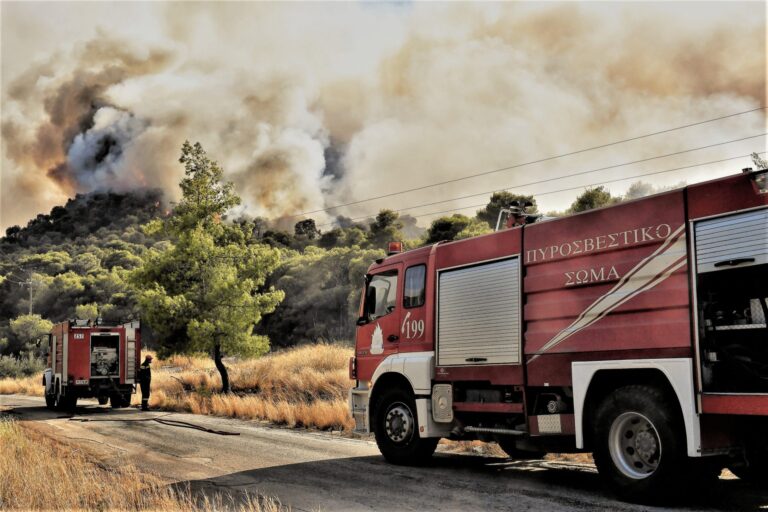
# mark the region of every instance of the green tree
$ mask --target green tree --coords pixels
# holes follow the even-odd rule
[[[240,203],[230,183],[221,183],[223,173],[216,163],[208,158],[200,145],[184,143],[180,161],[186,165],[186,175],[181,184],[183,196],[173,215],[164,225],[174,242],[165,250],[150,249],[144,257],[144,264],[133,272],[132,278],[139,291],[139,302],[144,318],[159,336],[163,350],[184,352],[205,351],[211,353],[222,380],[222,392],[229,392],[231,388],[227,369],[222,360],[224,355],[256,356],[269,351],[269,341],[267,337],[254,334],[254,328],[264,314],[272,312],[284,297],[284,292],[264,287],[267,276],[279,265],[279,252],[266,245],[246,245],[252,233],[244,233],[239,225],[223,225],[220,220],[232,206]],[[149,231],[161,229],[156,223]]]
[[[35,353],[40,356],[41,349],[40,338],[50,332],[53,326],[53,323],[37,314],[30,315],[22,315],[10,321],[10,327],[11,331],[16,338],[22,350]]]
[[[259,329],[273,338],[276,343],[286,346],[303,341],[338,341],[352,339],[364,275],[371,262],[384,256],[384,251],[354,247],[338,247],[327,250],[310,246],[302,253],[291,251],[284,259],[279,268],[269,279],[277,289],[285,291],[286,297],[273,314],[267,316]]]
[[[393,241],[399,241],[403,240],[403,235],[401,231],[403,227],[403,223],[399,220],[399,216],[395,211],[384,209],[379,212],[374,220],[370,225],[370,231],[368,235],[368,242],[375,248],[386,248],[387,243]]]
[[[489,227],[487,223],[476,218],[471,218],[469,224],[456,235],[455,239],[457,240],[469,238],[486,234],[493,232],[492,228]]]
[[[470,225],[471,221],[469,217],[461,214],[452,214],[454,215],[441,217],[433,221],[427,231],[425,243],[430,244],[446,240],[450,241],[456,239],[457,235]]]
[[[330,230],[323,233],[320,237],[318,242],[318,246],[322,248],[329,249],[336,247],[340,245],[344,237],[344,232],[339,228],[334,228]]]
[[[303,237],[309,240],[315,240],[320,234],[320,233],[316,226],[314,219],[306,219],[296,223],[294,227],[294,233],[296,237]]]
[[[577,213],[614,204],[617,200],[602,186],[587,189],[577,197],[568,210],[568,213]]]
[[[182,144],[182,150],[179,162],[185,165],[185,176],[180,183],[182,198],[176,207],[172,219],[172,226],[177,233],[185,229],[190,229],[199,224],[208,229],[212,224],[217,224],[230,208],[240,204],[240,199],[234,192],[234,183],[223,181],[223,171],[219,165],[208,157],[201,144],[197,142],[193,145],[186,141]]]
[[[624,200],[629,200],[636,199],[654,194],[657,190],[653,185],[639,181],[638,181],[631,184],[624,196]]]
[[[492,193],[487,205],[483,209],[476,211],[476,217],[480,220],[486,222],[491,229],[495,229],[498,219],[499,213],[502,208],[507,208],[514,201],[518,201],[522,205],[529,201],[533,206],[527,208],[527,213],[535,213],[538,211],[535,199],[532,195],[527,195],[517,194],[506,191]]]
[[[81,319],[96,320],[99,315],[99,309],[97,303],[90,303],[88,304],[83,304],[75,306],[75,318]]]

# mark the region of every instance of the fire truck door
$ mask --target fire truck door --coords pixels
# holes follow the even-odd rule
[[[370,375],[383,359],[390,355],[398,352],[400,337],[400,321],[402,309],[402,302],[399,298],[402,294],[402,264],[396,264],[378,269],[370,276],[366,289],[363,316],[367,321],[357,329],[358,347],[357,363],[361,375]]]

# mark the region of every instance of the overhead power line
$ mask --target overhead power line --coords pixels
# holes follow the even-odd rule
[[[447,199],[392,210],[396,212],[401,212],[421,207],[434,205],[452,201],[461,200],[507,190],[550,182],[588,174],[616,168],[683,154],[751,139],[766,136],[768,132],[750,136],[688,149],[675,152],[612,165],[578,172],[563,176],[559,176],[510,186]],[[350,219],[352,221],[364,219],[372,215],[367,215]],[[325,226],[333,224],[332,222],[321,225]]]
[[[683,170],[706,165],[716,164],[738,159],[750,157],[752,154],[748,154],[728,158],[667,169],[645,173],[592,183],[585,184],[548,191],[542,192],[535,192],[531,194],[538,197],[558,193],[598,186],[622,181]],[[411,216],[417,218],[454,212],[469,209],[480,208],[488,205],[487,201],[486,203],[477,204],[438,211],[415,215]],[[426,203],[424,204],[393,211],[400,212],[409,209],[413,209],[433,205],[438,203]],[[366,216],[350,219],[349,220],[353,221],[371,218],[371,214]],[[324,227],[336,224],[334,222],[323,224],[317,227]],[[510,189],[499,189],[493,192],[505,191]],[[761,151],[758,155],[766,153]],[[465,198],[470,197],[474,196],[465,196]]]
[[[551,156],[529,161],[461,177],[380,195],[336,205],[321,209],[303,212],[286,217],[293,218],[327,211],[354,205],[416,191],[487,175],[566,157],[642,139],[658,135],[738,116],[763,110],[768,107],[764,106],[692,123],[632,137],[599,145]]]

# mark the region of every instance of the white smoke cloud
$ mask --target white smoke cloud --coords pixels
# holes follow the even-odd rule
[[[765,11],[756,3],[637,4],[633,3],[384,4],[194,3],[99,5],[85,13],[65,2],[58,4],[11,4],[3,7],[3,138],[1,227],[22,222],[78,191],[160,186],[175,200],[182,169],[176,160],[183,140],[199,141],[236,184],[246,213],[276,218],[446,180],[764,105],[766,80]],[[496,189],[766,131],[765,115],[753,114],[604,150],[336,210],[331,213],[365,217],[383,207],[397,208]],[[690,155],[519,190],[537,193],[764,149],[765,138]],[[700,179],[740,169],[742,161],[654,178],[655,187]],[[578,191],[540,196],[541,209],[563,209]],[[484,202],[483,196],[410,211],[414,215]],[[24,203],[8,200],[21,194],[28,198]],[[628,182],[608,187],[621,193]],[[319,224],[333,217],[316,214]]]
[[[125,151],[129,150],[133,142],[147,127],[147,122],[137,118],[129,112],[111,107],[101,107],[93,114],[93,126],[75,137],[70,146],[67,155],[67,164],[70,169],[76,169],[75,178],[78,182],[78,188],[94,190],[109,188],[131,188],[136,185],[122,182]]]

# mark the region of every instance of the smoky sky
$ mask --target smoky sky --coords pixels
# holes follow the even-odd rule
[[[2,156],[0,229],[22,222],[81,192],[159,187],[172,200],[178,197],[179,151],[183,140],[199,141],[221,165],[243,199],[242,213],[280,218],[438,182],[766,105],[766,14],[761,2],[417,4],[289,3],[97,3],[86,13],[74,3],[54,3],[5,3],[2,8]],[[763,111],[561,159],[313,215],[321,225],[340,217],[366,217],[383,208],[397,209],[504,188],[537,196],[542,210],[564,209],[584,186],[659,170],[765,151],[765,137],[644,164],[618,168],[577,178],[568,176],[582,171],[766,132],[766,117]],[[647,178],[655,188],[736,172],[750,160],[740,159]],[[480,196],[406,211],[424,223],[431,212],[466,207],[484,201]],[[608,185],[611,191],[622,194],[636,178]],[[527,186],[531,180],[563,176],[549,186]]]

